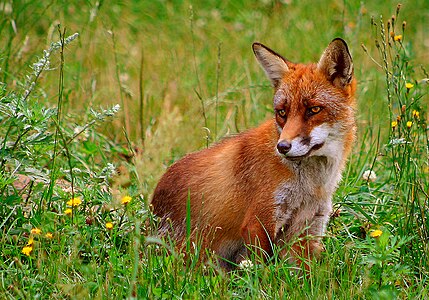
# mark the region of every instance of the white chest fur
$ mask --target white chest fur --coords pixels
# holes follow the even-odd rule
[[[299,234],[303,230],[308,227],[312,228],[310,234],[322,236],[331,211],[331,199],[334,192],[341,177],[341,172],[339,164],[339,160],[330,158],[313,156],[298,162],[287,162],[293,172],[294,176],[282,183],[276,190],[274,196],[276,208],[275,218],[277,235],[281,229],[284,237],[290,237],[295,234]]]

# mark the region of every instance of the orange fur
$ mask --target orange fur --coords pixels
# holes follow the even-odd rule
[[[331,199],[352,146],[355,131],[354,108],[354,95],[356,87],[351,59],[344,41],[336,39],[328,47],[317,64],[293,64],[261,44],[254,44],[253,48],[256,56],[270,79],[275,89],[274,104],[275,117],[256,128],[224,140],[208,149],[189,154],[171,166],[158,183],[153,195],[152,203],[155,214],[161,218],[160,234],[170,234],[180,246],[186,242],[186,205],[189,198],[192,230],[191,239],[201,238],[203,249],[211,249],[227,261],[236,264],[247,256],[247,246],[253,246],[257,254],[269,257],[273,251],[272,244],[284,245],[297,236],[309,236],[309,242],[304,251],[300,251],[301,242],[284,255],[298,256],[298,252],[308,257],[320,250],[319,240],[323,233],[331,211]],[[227,269],[231,264],[220,261]]]

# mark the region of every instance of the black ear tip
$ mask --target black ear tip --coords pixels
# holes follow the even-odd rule
[[[346,42],[346,41],[341,38],[338,37],[334,39],[331,42],[331,44],[334,44],[340,46],[340,45],[347,49],[348,51],[348,46]]]
[[[338,38],[334,38],[332,41],[332,43],[336,42],[341,43],[347,45],[347,44],[344,39],[337,37]]]
[[[351,56],[347,43],[342,38],[336,37],[338,38],[333,39],[331,43],[330,42],[330,46],[333,46],[338,49],[341,49],[351,57]]]
[[[264,45],[258,42],[254,42],[252,45],[253,52],[254,51],[258,49],[263,48],[264,48]]]
[[[339,37],[335,38],[332,40],[332,42],[339,41],[345,44],[346,44],[345,40]]]

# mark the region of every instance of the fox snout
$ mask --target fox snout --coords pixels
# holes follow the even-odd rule
[[[314,144],[311,143],[311,138],[303,138],[299,143],[303,145],[295,145],[294,150],[293,147],[293,143],[290,142],[285,140],[282,140],[278,142],[276,147],[279,154],[283,155],[287,158],[298,158],[305,157],[309,156],[312,152],[318,150],[323,147],[324,143],[325,142],[321,142]]]
[[[287,158],[298,158],[310,156],[313,152],[322,148],[325,144],[331,131],[330,127],[325,124],[323,124],[313,129],[308,136],[303,136],[299,135],[291,139],[283,138],[282,135],[277,143],[276,148],[279,154]]]
[[[290,142],[284,140],[277,142],[277,149],[280,154],[286,155],[290,150],[292,146]]]

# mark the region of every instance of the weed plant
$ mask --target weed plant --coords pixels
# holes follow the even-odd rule
[[[397,6],[392,17],[387,18],[393,5],[360,2],[290,1],[220,2],[144,1],[138,2],[53,3],[46,5],[35,0],[24,3],[0,1],[0,193],[0,299],[48,298],[227,299],[361,299],[428,298],[428,214],[428,86],[426,33],[429,7],[425,0]],[[359,89],[358,125],[359,129],[356,147],[335,197],[334,210],[324,242],[326,250],[319,261],[311,261],[309,274],[278,258],[278,248],[268,263],[262,264],[253,256],[229,273],[219,267],[216,256],[190,244],[186,256],[176,248],[172,239],[157,236],[157,218],[150,211],[150,194],[164,169],[187,152],[206,147],[223,137],[257,125],[272,115],[270,87],[252,57],[250,46],[255,40],[263,42],[292,60],[311,61],[337,35],[348,40],[352,52]],[[208,257],[205,261],[198,260],[203,253]]]

